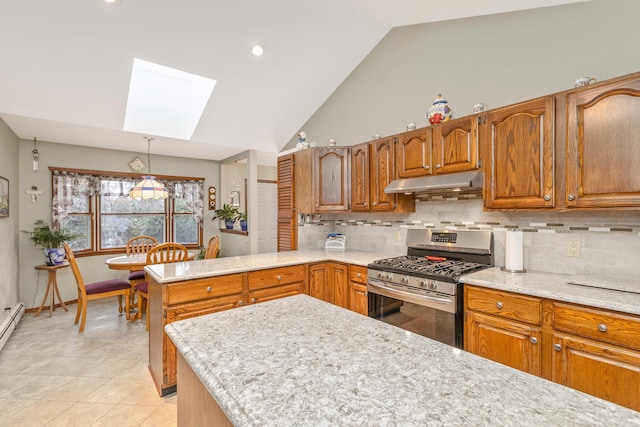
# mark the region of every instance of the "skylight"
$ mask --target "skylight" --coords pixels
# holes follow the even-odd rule
[[[217,81],[136,58],[134,59],[123,130],[128,131],[189,140],[195,130]]]

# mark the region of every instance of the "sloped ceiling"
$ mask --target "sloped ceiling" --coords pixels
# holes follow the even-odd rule
[[[452,0],[439,2],[422,0],[250,0],[232,1],[210,0],[122,0],[112,7],[99,0],[15,0],[0,2],[0,116],[20,138],[139,152],[146,152],[146,143],[141,134],[122,131],[133,58],[137,58],[218,80],[217,86],[190,141],[157,137],[152,146],[152,153],[182,157],[221,160],[249,149],[258,150],[261,164],[271,164],[279,151],[392,27],[578,2],[584,0]],[[267,45],[266,55],[257,58],[250,54],[250,44],[259,40]]]

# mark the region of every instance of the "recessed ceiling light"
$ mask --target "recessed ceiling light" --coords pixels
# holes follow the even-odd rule
[[[265,45],[261,43],[257,42],[258,43],[254,43],[251,47],[251,52],[254,56],[258,57],[263,55],[265,52]]]
[[[115,5],[120,3],[122,1],[120,0],[102,0],[102,2],[107,3],[109,5]]]

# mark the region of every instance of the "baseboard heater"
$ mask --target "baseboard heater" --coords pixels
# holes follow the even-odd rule
[[[25,305],[22,303],[18,303],[9,310],[9,315],[5,317],[0,325],[0,352],[8,340],[11,334],[17,326],[23,315],[25,311]]]

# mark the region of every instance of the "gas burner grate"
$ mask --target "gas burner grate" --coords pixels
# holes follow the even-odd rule
[[[400,272],[413,273],[418,273],[427,275],[457,279],[463,274],[487,267],[487,265],[471,262],[447,259],[443,260],[438,260],[428,259],[424,257],[410,256],[408,255],[374,261],[373,266],[381,268],[390,268]]]

